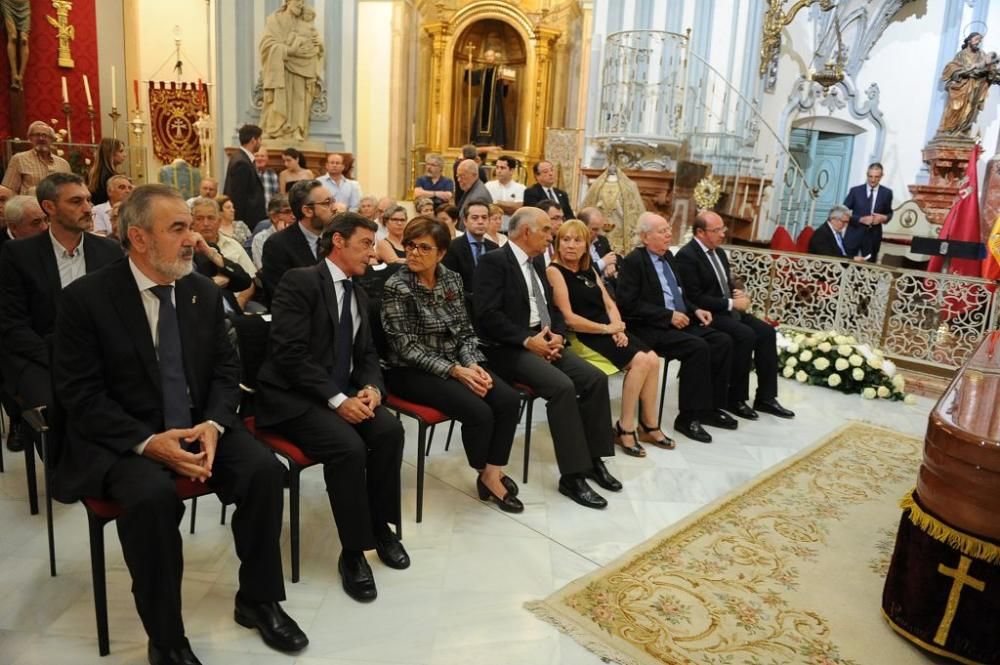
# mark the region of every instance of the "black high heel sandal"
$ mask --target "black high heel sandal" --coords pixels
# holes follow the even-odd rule
[[[651,444],[664,449],[671,450],[676,449],[676,442],[672,439],[663,433],[659,427],[648,427],[639,420],[638,425],[640,432],[638,440]],[[658,433],[663,436],[662,440],[652,435]]]
[[[646,457],[646,452],[639,443],[635,431],[625,431],[621,426],[619,421],[615,423],[614,432],[614,442],[623,449],[626,455],[637,457]],[[634,446],[629,446],[624,443],[624,437],[631,437]]]

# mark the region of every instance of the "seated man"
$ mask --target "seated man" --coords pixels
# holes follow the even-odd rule
[[[561,313],[553,306],[552,295],[540,256],[551,241],[551,223],[546,214],[535,208],[522,207],[511,216],[508,242],[503,248],[484,254],[475,272],[473,301],[476,325],[491,367],[509,383],[523,383],[547,401],[548,421],[560,473],[559,492],[585,507],[604,508],[608,502],[588,485],[587,478],[591,478],[608,491],[620,491],[623,485],[609,473],[602,458],[613,456],[611,409],[606,375],[576,355],[563,353],[566,325]]]
[[[198,197],[215,199],[218,194],[218,182],[215,178],[207,177],[201,179],[199,186],[199,191],[198,196],[191,197],[185,201],[189,207]]]
[[[826,223],[816,229],[809,242],[808,253],[812,254],[843,258],[848,256],[845,240],[845,232],[851,219],[852,211],[844,205],[836,205],[830,209]],[[856,254],[851,258],[856,261],[864,261],[863,257]]]
[[[546,267],[551,263],[555,255],[554,242],[559,229],[566,218],[561,206],[556,200],[550,199],[543,199],[537,202],[534,206],[544,212],[550,220],[552,232],[550,244],[543,252],[544,263]]]
[[[305,635],[279,605],[284,593],[279,540],[283,508],[282,468],[273,455],[247,432],[237,412],[239,367],[235,351],[227,337],[219,289],[209,279],[191,273],[194,247],[190,212],[179,192],[167,186],[154,184],[137,187],[121,209],[121,231],[130,257],[71,284],[61,302],[54,340],[53,379],[56,398],[65,413],[61,457],[57,461],[54,488],[59,499],[71,501],[86,496],[104,496],[121,504],[122,512],[115,522],[132,585],[136,607],[149,639],[148,656],[150,664],[198,664],[187,640],[181,613],[182,538],[177,528],[185,510],[174,485],[179,475],[209,485],[224,502],[237,504],[231,525],[240,562],[234,620],[245,627],[258,629],[267,645],[282,651],[298,651],[309,643]]]
[[[473,278],[474,272],[480,260],[485,253],[497,249],[498,245],[485,237],[489,218],[489,207],[482,202],[474,201],[464,207],[462,215],[466,228],[466,232],[453,240],[448,251],[442,261],[443,265],[461,276],[466,297],[471,300],[473,289]]]
[[[619,258],[611,249],[610,243],[604,233],[605,218],[602,212],[596,207],[586,207],[579,211],[579,219],[587,226],[590,233],[590,240],[589,251],[593,264],[607,283],[614,280],[617,274],[617,262]]]
[[[264,242],[275,233],[282,230],[295,221],[288,200],[284,195],[273,197],[268,203],[268,219],[264,220],[255,227],[251,242],[251,259],[258,270],[262,269],[262,258]]]
[[[743,418],[754,420],[758,418],[757,410],[784,418],[791,418],[795,414],[777,402],[777,355],[774,327],[749,313],[750,300],[745,291],[733,283],[728,260],[721,246],[725,240],[726,229],[722,218],[713,211],[703,210],[697,216],[693,226],[694,236],[688,244],[678,251],[677,264],[689,298],[697,306],[712,313],[712,327],[727,334],[732,339],[733,353],[728,398],[723,408]],[[757,390],[752,409],[746,404],[749,394],[749,375],[752,362],[757,369]]]
[[[333,219],[333,198],[318,180],[302,180],[294,184],[289,194],[289,205],[296,222],[273,234],[264,244],[262,254],[262,280],[268,300],[273,296],[283,276],[289,269],[315,265],[321,256],[318,248],[320,235]]]
[[[228,296],[224,296],[224,303],[228,305],[227,312],[235,305],[235,313],[242,313],[255,292],[253,279],[258,271],[240,243],[231,237],[220,232],[221,221],[218,204],[215,200],[197,197],[191,206],[194,231],[204,239],[204,244],[196,244],[195,268],[201,273],[213,279],[219,287],[235,295],[235,301]],[[220,256],[212,256],[215,251]]]
[[[295,443],[309,458],[323,463],[329,499],[343,549],[338,564],[345,592],[358,601],[372,601],[378,596],[374,578],[364,552],[374,548],[384,564],[400,570],[409,567],[410,559],[389,523],[400,525],[400,472],[404,435],[402,426],[381,404],[385,390],[368,315],[369,300],[353,279],[364,274],[373,253],[375,224],[355,213],[340,213],[323,232],[319,250],[324,259],[318,265],[287,271],[273,298],[269,354],[258,374],[257,425],[275,430]],[[316,190],[328,198],[330,194],[321,186]]]
[[[93,233],[103,236],[114,236],[111,220],[111,211],[114,206],[125,200],[134,188],[132,181],[127,175],[117,174],[108,179],[106,186],[108,197],[107,201],[94,207],[92,212],[94,224]]]
[[[5,243],[0,254],[0,371],[4,378],[6,393],[18,400],[22,409],[51,405],[50,355],[49,338],[52,334],[62,290],[72,282],[121,258],[123,253],[118,243],[86,232],[92,225],[90,194],[82,177],[69,173],[55,173],[39,181],[35,194],[48,220],[48,231],[22,240]],[[24,443],[26,432],[10,439]]]
[[[711,435],[703,429],[703,424],[736,430],[738,423],[721,409],[726,403],[731,362],[732,343],[728,336],[709,327],[713,318],[711,313],[696,306],[688,296],[683,278],[679,278],[676,262],[670,250],[671,232],[670,225],[662,216],[646,211],[638,218],[637,227],[641,244],[620,262],[616,295],[618,307],[630,331],[634,332],[661,356],[669,360],[680,359],[679,411],[674,423],[674,429],[689,438],[706,443],[713,441]]]

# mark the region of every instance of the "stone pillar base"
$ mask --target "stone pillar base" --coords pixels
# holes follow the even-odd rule
[[[943,223],[959,192],[959,183],[964,176],[970,154],[974,143],[973,139],[934,137],[922,151],[922,157],[930,172],[929,180],[926,185],[914,184],[908,186],[913,198],[927,216],[932,224],[939,225]]]

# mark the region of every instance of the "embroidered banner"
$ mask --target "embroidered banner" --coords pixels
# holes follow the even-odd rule
[[[199,113],[208,113],[208,101],[205,89],[197,83],[151,82],[148,89],[153,149],[155,157],[162,163],[169,163],[178,158],[183,159],[193,166],[200,166],[201,156],[197,129],[195,125],[199,118]]]

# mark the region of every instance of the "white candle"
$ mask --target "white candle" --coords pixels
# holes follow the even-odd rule
[[[61,78],[62,96],[64,104],[69,104],[68,98],[68,94],[66,77],[62,76]]]
[[[86,98],[88,107],[93,107],[92,99],[88,76],[85,73],[83,76],[83,80],[85,91]]]
[[[115,66],[111,65],[111,102],[112,108],[117,108],[116,81],[116,73]]]

